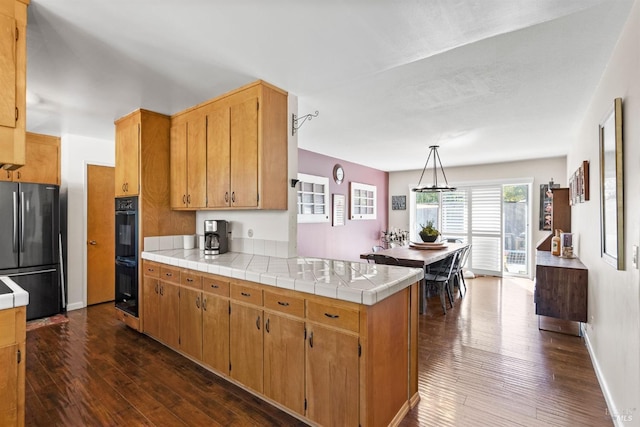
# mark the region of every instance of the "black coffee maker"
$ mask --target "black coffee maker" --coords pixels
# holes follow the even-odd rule
[[[216,255],[228,252],[228,222],[224,220],[204,220],[204,237],[205,241],[204,250],[204,255]]]

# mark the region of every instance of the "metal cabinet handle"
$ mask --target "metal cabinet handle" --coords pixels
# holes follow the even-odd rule
[[[183,195],[182,202],[183,200],[183,204],[186,204],[186,195]]]
[[[17,171],[17,178],[20,179],[21,179],[21,171]]]
[[[250,297],[251,295],[250,293],[242,292],[241,291],[241,295],[246,297]]]
[[[200,296],[197,296],[196,299],[196,306],[199,310],[200,306]]]
[[[167,273],[164,274],[168,277],[172,277],[172,273],[167,272]]]
[[[152,268],[148,268],[148,272],[154,272],[154,269]]]
[[[265,329],[267,333],[270,333],[269,325],[270,323],[270,319],[267,319],[265,326]]]
[[[97,242],[94,240],[92,240],[88,242],[90,243],[88,244],[93,245],[97,245]]]
[[[195,281],[191,278],[187,278],[186,281],[188,282],[192,282]]]
[[[190,195],[191,194],[187,195],[187,204],[191,204],[191,199]]]
[[[206,304],[207,306],[207,298],[203,297],[202,302],[202,307],[204,311],[207,311]]]
[[[215,284],[211,284],[210,286],[212,287],[210,288],[217,289],[219,288],[219,286]]]
[[[257,329],[260,330],[260,315],[257,316],[256,325]]]
[[[229,193],[227,192],[225,192],[225,198],[224,196],[225,203],[228,203],[229,201]]]
[[[289,306],[289,303],[287,302],[278,301],[277,303],[282,306]]]
[[[162,284],[160,287],[160,295],[163,296],[164,294],[164,287]]]
[[[336,314],[324,313],[325,316],[329,318],[335,319],[339,318],[339,315]]]
[[[235,192],[232,192],[231,200],[234,204],[235,202]]]
[[[313,332],[310,333],[309,342],[310,348],[313,348]]]
[[[159,292],[159,285],[156,281],[155,288],[155,293],[158,294]]]

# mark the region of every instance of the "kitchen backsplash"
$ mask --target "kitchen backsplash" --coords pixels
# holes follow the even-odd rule
[[[289,243],[285,241],[268,240],[248,238],[232,238],[228,241],[230,245],[229,250],[232,252],[269,256],[281,258],[288,258],[288,251]],[[144,251],[155,251],[162,250],[179,249],[184,247],[184,242],[183,235],[176,235],[172,236],[157,236],[144,238]],[[198,246],[199,236],[196,237],[196,247]]]

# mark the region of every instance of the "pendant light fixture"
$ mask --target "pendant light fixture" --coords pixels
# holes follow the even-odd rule
[[[433,145],[429,147],[430,150],[418,184],[416,187],[412,188],[413,192],[423,193],[430,192],[439,192],[454,191],[457,189],[448,185],[448,183],[437,149],[440,147],[437,145]],[[433,157],[433,185],[422,184],[422,180],[427,169],[429,161]],[[444,185],[438,183],[438,165],[444,181]]]

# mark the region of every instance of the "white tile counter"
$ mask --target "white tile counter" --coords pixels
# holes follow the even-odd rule
[[[371,306],[422,279],[425,273],[422,269],[316,258],[281,258],[230,252],[225,254],[205,257],[201,250],[169,249],[170,250],[146,251],[142,252],[142,258],[148,260],[183,268],[245,280],[271,286],[303,292]]]
[[[0,282],[7,286],[11,291],[10,293],[0,293],[0,310],[28,305],[29,301],[29,296],[28,292],[24,290],[18,285],[10,278],[6,276],[0,276]]]

